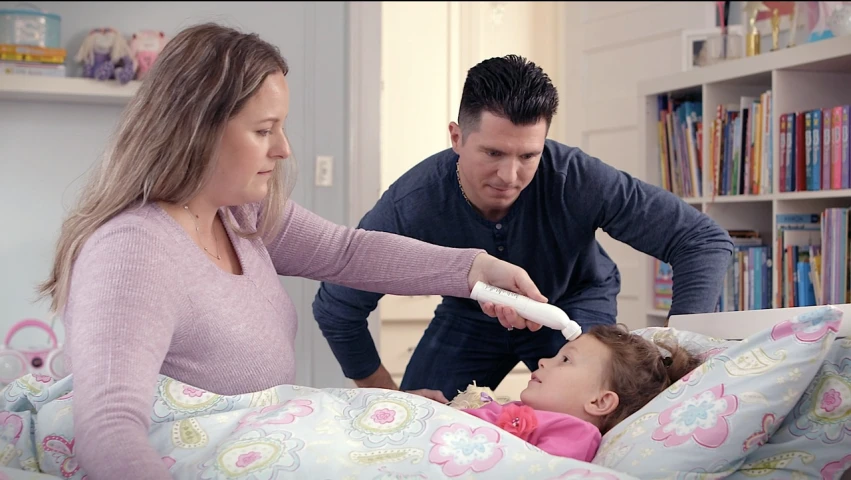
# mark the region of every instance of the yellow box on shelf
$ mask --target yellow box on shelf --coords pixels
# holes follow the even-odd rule
[[[0,44],[0,60],[4,61],[21,62],[29,62],[51,64],[63,64],[67,56],[67,49],[59,48],[51,48],[29,45]]]

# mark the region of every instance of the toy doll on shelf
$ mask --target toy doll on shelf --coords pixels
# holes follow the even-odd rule
[[[92,29],[82,44],[76,56],[77,61],[83,63],[83,77],[104,81],[116,78],[120,84],[125,84],[133,80],[136,74],[134,60],[129,45],[120,32],[113,28],[107,27]]]
[[[167,42],[168,38],[164,32],[157,30],[142,30],[132,34],[130,42],[130,49],[136,65],[136,80],[143,80],[152,66]]]

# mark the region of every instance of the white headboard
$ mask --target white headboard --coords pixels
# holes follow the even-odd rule
[[[670,317],[668,325],[673,328],[719,338],[736,340],[744,338],[802,313],[819,309],[825,307],[819,306],[801,307],[712,313],[704,314],[675,315]],[[833,306],[843,311],[843,321],[837,336],[842,337],[851,336],[851,304],[840,304]]]

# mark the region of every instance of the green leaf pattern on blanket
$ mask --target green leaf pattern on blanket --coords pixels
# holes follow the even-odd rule
[[[381,479],[415,479],[457,477],[495,478],[616,480],[634,477],[589,463],[553,456],[476,417],[417,395],[378,389],[311,388],[287,385],[243,395],[218,395],[161,375],[158,382],[152,404],[149,440],[175,478],[205,480],[238,478],[258,480],[289,478]],[[2,392],[0,415],[0,479],[28,472],[43,472],[57,478],[80,480],[86,475],[75,459],[71,405],[73,401],[72,376],[61,380],[27,375],[7,386]]]

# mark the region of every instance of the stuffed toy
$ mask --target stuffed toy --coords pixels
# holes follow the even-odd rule
[[[156,30],[142,30],[133,34],[130,41],[130,49],[136,64],[136,79],[141,80],[145,77],[168,40],[164,32]]]
[[[92,29],[83,42],[76,56],[76,60],[83,63],[83,77],[104,81],[116,78],[121,84],[126,84],[134,78],[136,73],[133,57],[128,44],[120,32],[113,28],[108,27]]]
[[[473,384],[469,385],[464,392],[459,391],[459,394],[452,399],[448,405],[453,408],[458,409],[474,409],[491,402],[496,401],[501,404],[508,403],[510,399],[503,397],[497,397],[491,388],[485,387],[481,387],[477,386],[475,380]]]

